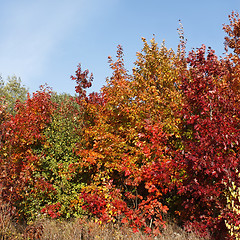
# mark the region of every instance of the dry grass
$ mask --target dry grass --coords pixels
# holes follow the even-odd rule
[[[148,240],[152,239],[157,240],[201,240],[195,234],[191,233],[186,233],[183,229],[179,228],[176,224],[171,223],[167,224],[166,229],[158,236],[150,237],[145,234],[141,232],[134,233],[132,229],[121,226],[118,224],[110,224],[100,225],[92,220],[88,220],[87,218],[77,219],[70,221],[64,221],[45,219],[40,219],[29,225],[22,225],[12,222],[10,216],[10,212],[8,206],[2,205],[0,208],[0,240],[13,240],[11,239],[20,240],[31,239],[38,240],[36,239],[47,240]]]
[[[0,239],[3,240],[18,239],[16,240],[25,239],[57,240],[127,240],[148,240],[152,239],[157,240],[201,240],[195,234],[191,233],[187,233],[180,228],[174,224],[168,224],[166,230],[164,230],[162,234],[154,237],[150,237],[145,234],[141,232],[135,233],[129,228],[123,228],[116,224],[112,224],[100,225],[90,220],[81,219],[77,219],[72,221],[61,221],[45,219],[39,220],[34,223],[34,224],[26,226],[16,226],[16,224],[11,223],[7,216],[6,218],[2,219],[4,223],[0,225]]]
[[[0,240],[16,239],[20,239],[18,238],[22,236],[21,235],[17,229],[11,218],[11,210],[9,206],[9,205],[0,203]]]
[[[47,220],[45,219],[42,223],[44,231],[43,230],[42,240],[63,240],[67,239],[72,240],[127,240],[145,240],[149,239],[160,240],[173,240],[171,239],[180,240],[201,240],[193,233],[186,233],[183,229],[179,228],[175,223],[167,224],[166,230],[164,230],[162,234],[158,236],[150,237],[145,234],[141,232],[135,233],[130,228],[122,227],[116,224],[112,224],[100,225],[92,221],[82,219],[69,222],[60,222],[52,220]]]

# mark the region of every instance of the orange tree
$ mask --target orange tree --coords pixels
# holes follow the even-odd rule
[[[164,45],[159,49],[153,38],[149,46],[145,39],[142,53],[139,53],[132,76],[128,74],[124,67],[122,47],[118,47],[116,63],[109,57],[109,62],[113,72],[112,77],[107,80],[107,85],[101,89],[99,94],[94,93],[87,96],[83,89],[91,85],[86,72],[82,72],[79,68],[74,79],[78,84],[76,89],[79,94],[79,103],[84,111],[83,137],[76,151],[81,159],[79,164],[90,173],[91,178],[80,197],[78,204],[82,205],[86,210],[99,217],[101,221],[114,221],[119,218],[136,228],[144,228],[147,232],[152,230],[159,231],[159,227],[163,225],[162,214],[167,211],[166,202],[166,195],[171,190],[174,179],[174,171],[171,158],[166,145],[174,143],[177,147],[179,136],[178,124],[179,118],[174,114],[177,108],[181,108],[181,97],[178,87],[179,83],[177,77],[180,67],[180,54],[176,54],[171,50],[167,50]]]

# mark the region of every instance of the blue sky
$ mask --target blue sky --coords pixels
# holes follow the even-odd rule
[[[228,16],[232,10],[240,12],[240,0],[170,0],[166,1],[156,0],[49,0],[0,0],[0,29],[1,33],[0,42],[0,73],[4,79],[14,74],[21,79],[24,85],[28,87],[31,92],[38,90],[40,85],[46,83],[56,91],[60,93],[64,92],[74,94],[75,84],[70,78],[74,73],[79,62],[83,69],[89,69],[94,76],[92,91],[99,91],[104,84],[107,76],[112,76],[108,64],[108,55],[115,57],[118,44],[122,45],[124,50],[126,67],[130,72],[136,59],[136,52],[142,49],[141,37],[145,37],[149,41],[155,35],[156,41],[160,44],[164,39],[167,47],[176,50],[179,41],[177,30],[180,18],[184,28],[185,36],[188,40],[187,45],[187,50],[199,47],[204,44],[213,48],[220,57],[224,50],[223,44],[225,35],[222,29],[222,24],[228,23]]]

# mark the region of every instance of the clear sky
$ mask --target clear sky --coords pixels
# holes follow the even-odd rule
[[[228,16],[232,10],[240,12],[240,0],[138,0],[20,0],[0,0],[0,29],[1,33],[0,42],[0,73],[4,79],[14,74],[21,79],[23,83],[31,92],[38,90],[40,85],[46,83],[56,91],[60,93],[64,92],[74,94],[75,84],[70,78],[75,72],[77,66],[80,62],[83,69],[89,69],[94,76],[92,91],[99,91],[104,84],[107,76],[112,76],[108,64],[108,55],[115,57],[118,44],[122,45],[124,50],[126,67],[130,72],[136,59],[136,52],[142,49],[141,37],[145,37],[148,41],[155,35],[156,41],[160,44],[164,39],[168,48],[176,49],[179,42],[177,29],[181,18],[187,40],[187,49],[197,48],[204,44],[216,50],[217,55],[221,56],[224,50],[223,44],[225,35],[222,29],[222,24],[228,23]]]

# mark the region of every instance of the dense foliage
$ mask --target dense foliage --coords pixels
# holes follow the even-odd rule
[[[240,19],[238,14],[233,12],[229,17],[230,25],[224,25],[226,54],[223,58],[219,59],[211,48],[207,49],[204,45],[186,55],[184,36],[180,28],[180,43],[176,53],[171,49],[167,49],[164,43],[159,47],[154,38],[148,43],[143,37],[143,50],[139,52],[131,75],[124,67],[123,52],[122,46],[118,46],[116,61],[109,57],[109,64],[113,73],[99,93],[87,93],[87,89],[91,87],[93,78],[87,70],[83,72],[79,64],[75,76],[70,77],[76,82],[76,96],[70,96],[66,94],[58,95],[45,86],[24,101],[16,101],[14,110],[9,110],[6,100],[1,97],[0,114],[0,204],[8,203],[11,207],[12,214],[22,220],[31,220],[42,214],[55,218],[65,218],[80,217],[84,215],[92,216],[100,223],[117,221],[132,227],[134,231],[142,230],[150,234],[158,234],[164,227],[164,217],[168,214],[187,230],[193,230],[205,237],[209,236],[213,239],[239,239],[240,211],[240,175],[239,171],[240,135]]]

